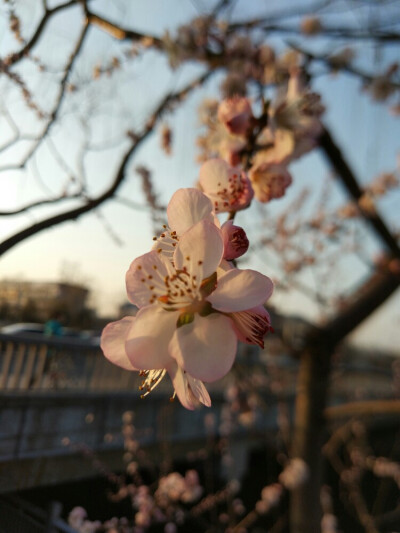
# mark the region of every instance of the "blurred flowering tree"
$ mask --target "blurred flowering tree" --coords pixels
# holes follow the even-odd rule
[[[23,203],[2,209],[0,217],[19,217],[20,226],[0,242],[0,255],[39,232],[96,210],[107,231],[118,241],[118,223],[104,218],[98,209],[108,201],[119,202],[134,209],[149,209],[156,234],[153,250],[132,263],[127,275],[128,298],[140,308],[138,319],[127,318],[108,326],[102,338],[106,356],[124,368],[142,371],[146,394],[168,373],[180,402],[188,409],[211,401],[204,383],[225,376],[234,362],[237,340],[261,346],[272,325],[263,305],[272,292],[270,279],[251,269],[238,270],[233,262],[247,252],[267,261],[278,291],[298,290],[318,304],[319,322],[296,333],[287,326],[285,339],[300,361],[295,417],[290,454],[292,458],[278,485],[267,489],[258,510],[280,499],[283,487],[291,491],[291,532],[318,532],[329,504],[320,504],[322,448],[326,433],[324,413],[331,359],[339,342],[377,309],[398,287],[400,270],[396,212],[390,199],[399,183],[395,161],[387,161],[375,176],[356,176],[352,145],[341,149],[342,141],[330,127],[329,109],[338,102],[328,87],[339,79],[356,79],[351,98],[367,98],[386,107],[380,111],[399,115],[400,79],[395,53],[400,37],[400,5],[392,1],[344,3],[338,0],[270,5],[225,0],[195,4],[203,13],[166,31],[158,5],[145,6],[159,30],[140,30],[135,24],[135,11],[144,10],[137,2],[87,0],[16,2],[3,1],[3,36],[1,62],[0,173],[4,182],[24,180],[31,195]],[[193,112],[193,94],[205,97],[199,109],[200,127],[189,135],[186,142],[197,140],[200,167],[197,183],[179,181],[167,187],[170,198],[178,185],[188,187],[174,194],[165,216],[157,191],[164,186],[162,172],[151,173],[144,165],[135,169],[142,180],[144,204],[121,193],[131,179],[136,156],[151,136],[159,135],[164,152],[178,159],[185,156],[173,145],[179,131],[174,115]],[[359,146],[360,133],[354,121],[346,127],[355,146]],[[296,185],[309,158],[307,189]],[[330,175],[327,179],[316,154],[324,155]],[[323,531],[336,530],[327,517]],[[396,136],[394,132],[377,131],[377,136]],[[228,220],[221,227],[220,214]],[[345,196],[335,184],[344,186]],[[361,522],[367,511],[360,510]]]

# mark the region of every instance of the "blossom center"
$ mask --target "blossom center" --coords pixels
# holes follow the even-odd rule
[[[217,212],[223,209],[229,208],[235,204],[243,193],[243,184],[239,173],[233,172],[228,178],[228,182],[227,186],[223,186],[221,182],[216,183],[218,188],[215,194],[219,198],[214,200],[214,207]]]
[[[165,276],[164,281],[166,292],[158,296],[157,299],[166,310],[185,310],[189,308],[196,308],[200,302],[199,297],[199,289],[196,275],[191,276],[185,267],[183,270],[177,270],[175,274]]]

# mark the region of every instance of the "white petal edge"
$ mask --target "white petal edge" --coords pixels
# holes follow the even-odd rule
[[[179,313],[166,311],[157,305],[151,305],[141,309],[137,314],[134,322],[128,332],[125,345],[127,356],[133,365],[137,368],[143,370],[161,369],[168,368],[171,359],[168,353],[168,346],[176,327],[176,323]]]
[[[194,396],[205,406],[210,407],[211,405],[211,399],[207,390],[203,382],[197,379],[192,377],[190,374],[186,373],[187,380],[191,390]]]
[[[256,271],[248,269],[244,270],[232,269],[223,274],[218,280],[217,288],[207,299],[215,309],[224,312],[230,312],[241,311],[252,308],[265,303],[271,297],[273,290],[273,283],[269,278]]]
[[[186,409],[193,410],[195,409],[195,405],[191,396],[188,389],[188,384],[187,380],[186,375],[183,370],[179,367],[177,363],[173,360],[168,368],[168,373],[170,377],[175,391],[178,398],[180,402]]]
[[[199,190],[194,188],[182,188],[175,192],[170,201],[167,208],[167,214],[169,226],[172,230],[177,232],[178,236],[180,236],[198,222],[202,220],[207,220],[212,223],[214,219],[212,204],[208,197]]]
[[[204,162],[200,169],[199,182],[202,188],[208,193],[216,192],[229,186],[230,167],[227,162],[219,158],[215,158]]]
[[[100,345],[104,355],[110,362],[127,370],[137,370],[137,368],[133,366],[125,351],[125,341],[128,333],[136,317],[127,316],[118,321],[110,323],[103,330],[101,337]]]

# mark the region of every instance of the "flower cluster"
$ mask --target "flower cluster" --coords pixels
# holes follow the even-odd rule
[[[135,317],[128,316],[107,326],[102,333],[101,346],[106,357],[115,364],[129,370],[138,370],[143,378],[143,397],[156,387],[166,374],[170,375],[176,396],[187,409],[194,409],[198,402],[210,407],[211,401],[204,383],[218,380],[228,373],[235,359],[238,341],[263,347],[263,337],[271,330],[269,314],[263,306],[272,294],[273,284],[269,278],[253,270],[236,268],[231,261],[244,253],[249,244],[244,230],[228,221],[221,227],[215,212],[227,210],[236,210],[247,206],[251,196],[248,178],[237,172],[232,172],[223,160],[213,160],[201,171],[200,180],[209,190],[214,203],[198,189],[180,189],[173,196],[167,208],[168,225],[155,240],[153,249],[133,261],[126,275],[126,287],[129,300],[140,309]]]
[[[171,501],[174,502],[180,501],[184,503],[191,503],[199,499],[203,493],[203,489],[199,482],[198,474],[196,470],[188,470],[183,476],[177,472],[173,472],[164,477],[160,478],[158,487],[155,493],[155,497],[158,503],[162,507],[167,507]]]
[[[203,154],[200,159],[205,160],[206,173],[210,180],[209,165],[214,165],[213,160],[207,161],[209,157],[219,157],[232,167],[224,173],[230,176],[236,174],[236,181],[241,180],[243,190],[248,190],[246,198],[238,208],[242,209],[248,205],[254,195],[257,200],[264,203],[283,196],[293,181],[287,166],[314,148],[322,131],[320,118],[324,111],[319,95],[310,91],[303,81],[303,73],[294,61],[286,67],[287,80],[281,90],[257,119],[254,115],[251,104],[247,97],[238,95],[222,100],[219,104],[208,101],[201,109],[201,121],[207,129],[206,135],[199,139],[199,145]],[[200,184],[207,195],[221,203],[215,191],[209,191],[209,185],[200,172]],[[248,177],[238,169],[243,157],[247,158]],[[221,184],[221,190],[228,190],[226,177]],[[250,184],[245,184],[248,179]]]
[[[134,513],[133,521],[124,517],[118,518],[114,517],[102,523],[98,520],[92,521],[87,518],[87,512],[83,507],[77,506],[72,509],[68,517],[68,524],[79,533],[94,533],[98,532],[111,533],[142,533],[153,525],[163,526],[163,532],[177,532],[176,525],[183,525],[187,516],[184,507],[196,503],[203,494],[203,488],[200,483],[198,474],[196,470],[187,470],[184,476],[177,472],[172,472],[158,480],[158,485],[155,491],[142,482],[137,485],[132,483],[121,487],[118,493],[111,498],[112,502],[130,499]]]

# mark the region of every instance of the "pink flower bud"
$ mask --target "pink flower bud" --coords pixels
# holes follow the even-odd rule
[[[246,135],[246,134],[251,126],[253,118],[251,106],[247,98],[236,96],[235,97],[223,100],[219,105],[218,112],[218,118],[224,125],[231,134],[240,135]]]
[[[239,257],[243,255],[247,251],[249,246],[249,242],[245,232],[241,227],[234,225],[232,220],[229,220],[222,225],[221,230],[224,242],[224,259],[230,261]]]

